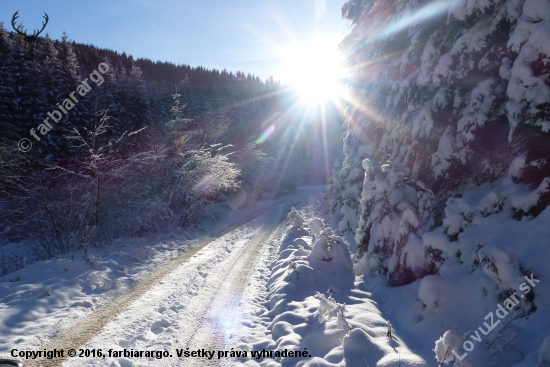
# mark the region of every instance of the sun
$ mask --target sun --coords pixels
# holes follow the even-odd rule
[[[345,77],[345,71],[342,64],[343,58],[337,48],[337,41],[327,38],[317,38],[306,43],[297,43],[292,45],[285,49],[282,56],[283,60],[282,76],[282,80],[295,88],[308,103],[320,103],[329,100],[333,100],[342,95],[344,91],[342,81]]]

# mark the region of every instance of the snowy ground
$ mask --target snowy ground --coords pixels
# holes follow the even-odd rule
[[[353,273],[350,253],[347,244],[333,243],[331,250],[326,250],[322,232],[312,237],[312,233],[320,231],[304,223],[304,229],[298,230],[289,226],[280,229],[280,233],[263,256],[243,297],[239,317],[242,322],[238,324],[233,337],[226,348],[249,351],[247,357],[223,359],[220,366],[399,366],[435,366],[433,352],[409,349],[410,340],[404,340],[394,327],[391,340],[387,335],[388,324],[360,278],[356,279]],[[308,357],[277,357],[273,354],[252,356],[252,351],[307,351]],[[322,205],[309,205],[301,211],[305,220],[321,215],[324,210]],[[330,239],[339,238],[328,235]]]
[[[238,307],[244,285],[241,279],[247,279],[257,254],[262,248],[272,231],[286,215],[287,203],[284,203],[212,242],[156,285],[142,297],[121,313],[108,324],[83,347],[89,349],[120,350],[125,349],[144,350],[169,350],[173,357],[157,361],[157,365],[181,365],[182,361],[177,359],[177,349],[189,348],[193,350],[199,349],[214,350],[222,349],[231,332],[234,310]],[[148,366],[152,362],[146,359],[124,358],[115,359],[79,358],[68,360],[66,366],[84,366],[93,365]],[[208,365],[205,361],[192,358],[185,361],[185,365]]]
[[[231,265],[245,252],[250,241],[260,237],[276,223],[285,216],[291,206],[307,200],[310,191],[320,191],[322,187],[309,187],[273,202],[264,202],[246,210],[234,212],[225,220],[199,228],[193,233],[174,233],[152,239],[136,238],[118,240],[116,251],[99,250],[90,254],[86,262],[76,253],[72,260],[70,255],[34,264],[0,278],[0,358],[8,357],[13,348],[20,350],[38,350],[52,346],[54,341],[93,317],[127,294],[164,267],[169,266],[187,253],[196,252],[192,258],[134,303],[127,309],[135,323],[127,321],[108,324],[103,333],[122,336],[116,339],[118,348],[126,342],[130,349],[134,343],[143,345],[140,339],[162,334],[160,340],[165,340],[168,346],[183,339],[170,340],[162,330],[169,328],[170,312],[190,330],[188,320],[197,320],[220,286],[219,281],[232,271]],[[150,308],[143,306],[162,300],[167,305]],[[152,320],[154,312],[168,314],[159,320]],[[168,298],[174,283],[179,292]],[[122,324],[131,327],[125,331],[117,329]],[[173,283],[163,284],[169,279],[173,279]],[[213,241],[218,234],[227,233]],[[176,323],[171,329],[178,329]],[[205,244],[199,252],[197,248]],[[138,310],[137,315],[131,310]]]
[[[352,265],[349,249],[356,249],[352,236],[347,237],[349,244],[326,228],[336,228],[335,221],[327,221],[325,228],[312,218],[327,216],[322,207],[310,206],[302,210],[304,230],[288,229],[264,256],[253,279],[250,292],[244,292],[241,322],[228,347],[246,351],[307,350],[310,358],[249,356],[222,361],[221,366],[437,366],[436,355],[448,366],[461,367],[513,366],[518,367],[550,367],[550,288],[548,282],[550,275],[546,262],[550,257],[550,207],[535,218],[525,217],[519,221],[512,217],[511,202],[528,199],[521,186],[505,179],[471,189],[460,198],[447,201],[444,225],[423,236],[423,242],[444,251],[448,260],[441,265],[438,275],[427,276],[406,286],[389,287],[385,275],[369,275],[362,260]],[[455,241],[444,232],[452,227],[461,232]],[[392,340],[387,337],[387,321],[392,323]]]
[[[233,215],[228,219],[189,236],[175,233],[156,239],[121,239],[119,251],[86,261],[67,257],[34,264],[0,279],[0,357],[9,356],[10,349],[35,350],[70,347],[91,351],[89,357],[68,358],[63,366],[370,366],[436,366],[436,340],[442,352],[452,344],[459,355],[465,353],[462,342],[471,340],[474,347],[462,361],[455,359],[454,366],[492,366],[545,367],[550,359],[550,341],[548,269],[542,259],[547,259],[549,208],[534,219],[511,219],[505,199],[499,210],[487,215],[491,198],[511,197],[510,187],[501,182],[473,189],[447,205],[447,225],[453,225],[453,218],[464,218],[454,213],[471,212],[457,241],[451,243],[443,227],[425,235],[423,241],[446,250],[477,251],[474,257],[459,256],[444,263],[438,276],[428,276],[409,285],[393,288],[388,286],[385,276],[363,275],[361,262],[353,263],[354,243],[331,233],[336,224],[326,219],[326,205],[319,194],[323,187],[302,188],[295,194]],[[480,333],[489,312],[494,312],[495,322],[500,320],[496,305],[503,304],[502,290],[520,287],[521,270],[534,272],[540,280],[521,304],[502,317],[501,323],[486,336]],[[150,357],[124,356],[124,351],[161,353]],[[522,309],[534,306],[538,309],[528,317],[515,318]],[[53,360],[28,365],[59,365]],[[523,241],[531,244],[523,250],[515,244]],[[286,219],[293,205],[299,210]],[[388,320],[391,324],[392,337],[388,338]]]

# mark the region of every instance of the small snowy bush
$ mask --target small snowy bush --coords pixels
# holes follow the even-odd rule
[[[421,281],[418,293],[419,298],[425,306],[423,313],[425,315],[432,313],[438,307],[441,300],[441,288],[445,287],[445,283],[440,277],[434,276],[425,276]]]
[[[322,219],[318,218],[313,218],[315,219],[310,220],[308,224],[308,226],[312,235],[316,236],[320,233],[324,226]]]
[[[480,247],[477,253],[478,260],[487,276],[493,280],[494,280],[501,290],[517,290],[520,284],[524,281],[522,272],[520,270],[520,266],[518,258],[514,255],[503,249],[498,246],[485,245],[485,246]]]
[[[100,256],[96,256],[89,254],[86,257],[86,262],[87,262],[93,266],[95,267],[98,263],[102,262],[103,260]]]
[[[293,206],[291,210],[288,214],[287,217],[292,223],[294,229],[298,229],[299,230],[303,228],[304,224],[304,218],[303,213],[297,210],[296,210]]]
[[[335,315],[337,318],[337,328],[339,332],[343,330],[344,335],[348,333],[351,328],[344,315],[345,311],[345,304],[340,304],[335,301],[331,296],[327,299],[324,294],[317,292],[315,298],[319,299],[319,306],[317,311],[318,319],[321,324]]]
[[[453,330],[447,330],[441,338],[436,341],[434,350],[436,357],[440,367],[443,363],[447,363],[454,362],[454,367],[463,366],[469,366],[469,363],[465,360],[459,362],[454,353],[452,353],[453,350],[458,354],[459,349],[462,348],[463,340],[462,336],[457,331]]]
[[[330,318],[330,314],[337,308],[337,304],[331,295],[327,300],[324,294],[317,292],[315,298],[319,299],[319,306],[317,311],[318,315],[318,319],[320,323],[324,323],[327,318]]]
[[[331,228],[325,228],[319,233],[311,251],[307,258],[309,260],[315,259],[325,262],[331,262],[336,267],[343,267],[351,272],[353,269],[350,252],[347,244],[342,237],[334,235]]]
[[[525,216],[531,215],[536,216],[542,212],[550,202],[550,177],[545,177],[540,184],[535,190],[524,193],[518,193],[511,196],[511,203],[515,212],[514,217],[519,220]]]
[[[459,233],[463,232],[466,227],[473,220],[473,211],[463,200],[454,198],[449,198],[446,204],[445,211],[445,219],[443,219],[443,225],[446,233],[452,241],[457,241]]]
[[[504,201],[496,192],[492,191],[479,201],[479,205],[475,208],[485,217],[499,212],[503,209]]]
[[[338,305],[337,310],[337,327],[340,334],[341,330],[344,334],[344,335],[348,334],[351,329],[351,327],[347,321],[345,317],[345,305],[341,304],[336,304]],[[341,342],[344,338],[340,338]]]
[[[291,262],[288,267],[287,272],[287,277],[289,277],[293,274],[296,273],[296,278],[298,278],[297,265],[295,262]]]

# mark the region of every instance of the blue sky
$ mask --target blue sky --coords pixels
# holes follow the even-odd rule
[[[64,0],[1,0],[0,5],[0,17],[6,28],[11,29],[11,17],[19,9],[20,20],[29,32],[40,27],[44,11],[49,15],[50,20],[45,30],[53,39],[60,39],[64,30],[71,40],[131,54],[134,58],[143,57],[156,60],[235,71],[240,70],[260,76],[264,80],[272,74],[278,80],[282,63],[281,54],[293,43],[307,42],[318,34],[327,38],[327,47],[336,48],[338,41],[350,32],[350,23],[342,19],[340,9],[345,0],[120,0],[70,1]]]

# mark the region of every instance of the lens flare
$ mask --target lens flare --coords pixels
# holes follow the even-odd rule
[[[274,125],[272,125],[267,129],[265,130],[259,138],[255,141],[257,145],[258,144],[261,144],[265,142],[274,131],[275,129]]]
[[[440,1],[429,4],[417,10],[416,12],[407,14],[400,19],[393,22],[387,26],[376,36],[379,38],[383,38],[399,32],[414,24],[422,23],[433,17],[453,9],[457,4],[457,0],[440,0]]]

